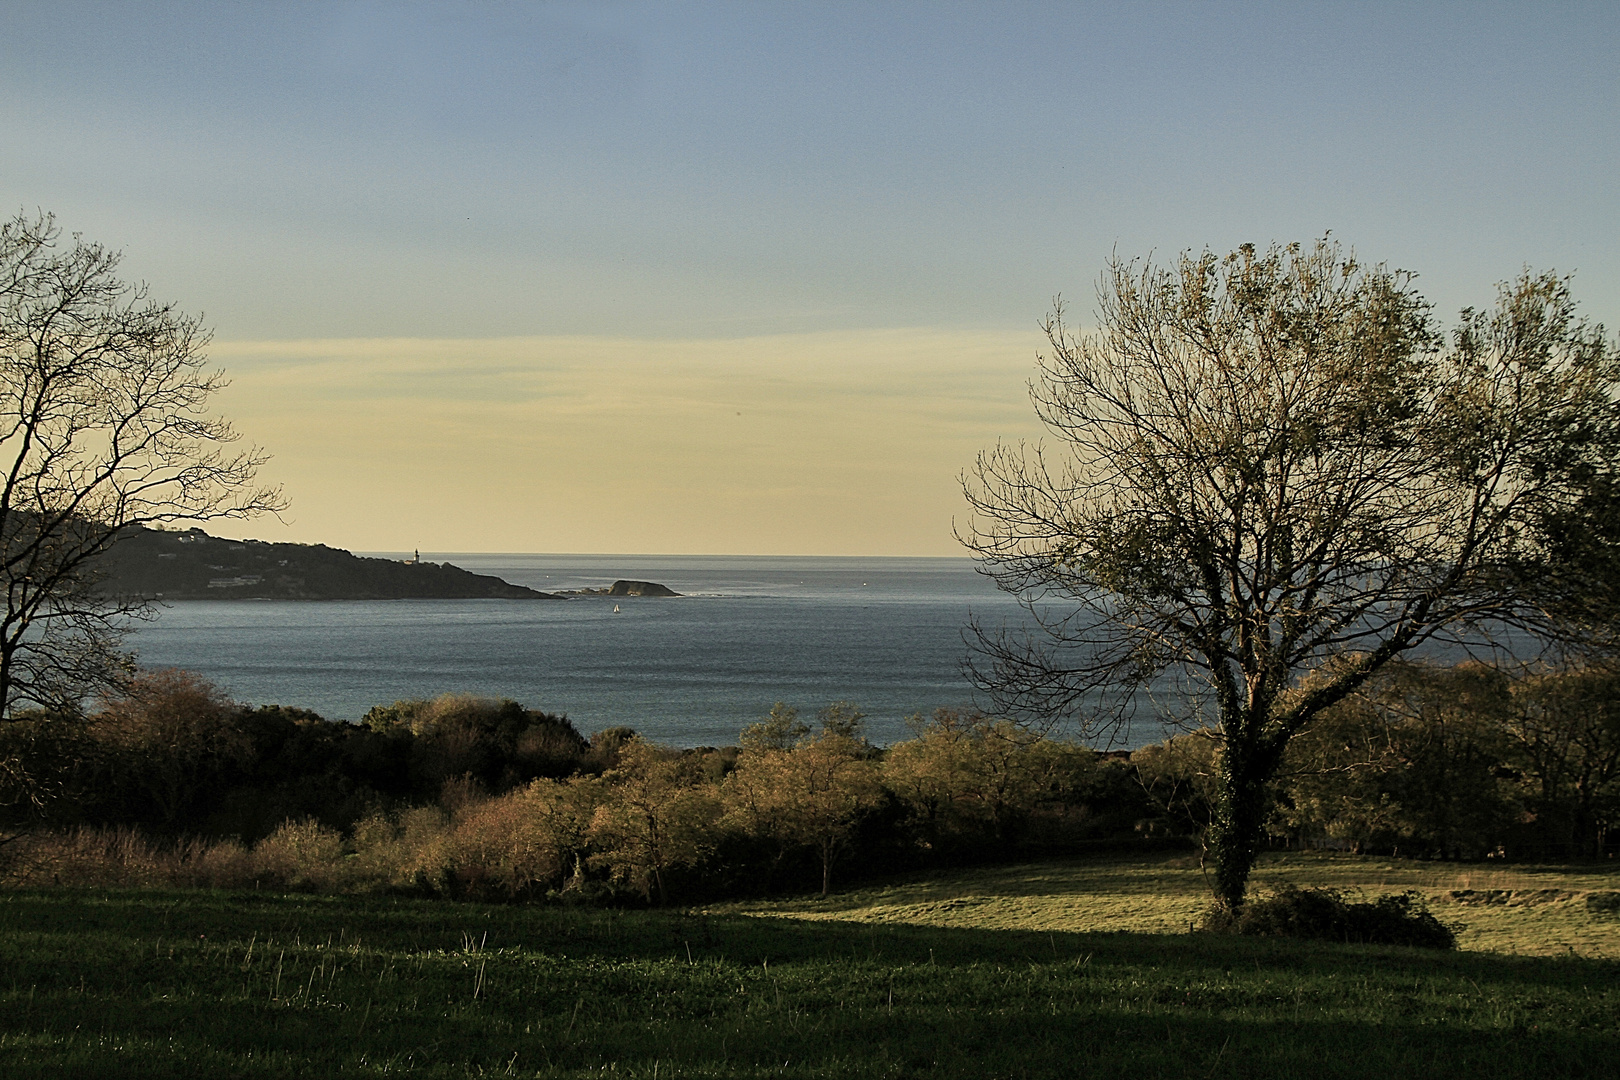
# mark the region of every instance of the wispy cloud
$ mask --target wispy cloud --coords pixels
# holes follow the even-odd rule
[[[212,352],[235,380],[221,402],[248,437],[275,442],[273,467],[294,500],[292,537],[309,540],[343,538],[356,547],[378,549],[732,551],[895,554],[953,554],[949,521],[961,506],[955,476],[995,438],[1035,435],[1024,391],[1039,335],[916,329],[676,341],[577,337],[474,339],[357,339],[217,342]]]

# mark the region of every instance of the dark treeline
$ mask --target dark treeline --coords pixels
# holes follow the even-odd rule
[[[859,709],[835,702],[809,723],[785,704],[742,732],[737,747],[676,749],[649,743],[622,726],[583,737],[568,719],[507,702],[459,695],[376,707],[356,726],[285,706],[244,707],[184,671],[144,674],[88,717],[21,715],[0,726],[0,796],[9,836],[0,853],[13,880],[176,880],[508,897],[638,898],[655,902],[818,889],[880,872],[1131,845],[1199,844],[1208,826],[1215,784],[1215,741],[1196,731],[1124,755],[1100,753],[975,712],[946,709],[912,719],[913,737],[883,749],[866,742]],[[1620,809],[1620,671],[1597,667],[1514,675],[1471,663],[1458,666],[1396,665],[1291,744],[1268,821],[1272,844],[1440,858],[1561,859],[1613,856]]]
[[[1290,743],[1273,790],[1268,829],[1273,844],[1453,859],[1505,858],[1563,860],[1612,856],[1620,845],[1614,827],[1620,819],[1620,669],[1608,666],[1575,667],[1514,675],[1486,664],[1466,663],[1452,667],[1400,662],[1384,669],[1357,694],[1329,710]],[[1214,798],[1213,741],[1193,733],[1138,751],[1131,757],[1140,777],[1181,828],[1194,831],[1209,821]]]

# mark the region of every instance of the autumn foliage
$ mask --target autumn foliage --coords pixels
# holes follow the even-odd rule
[[[911,718],[912,737],[883,748],[867,741],[860,709],[838,701],[807,721],[785,703],[741,732],[738,747],[671,749],[617,727],[583,738],[566,718],[487,699],[455,695],[376,708],[362,725],[334,723],[299,709],[241,707],[194,674],[170,671],[143,674],[87,718],[26,713],[0,726],[0,871],[9,881],[198,885],[663,904],[729,895],[819,891],[878,872],[1110,847],[1202,843],[1216,795],[1216,741],[1194,731],[1124,754],[1106,755],[972,710],[944,709]],[[1267,803],[1267,842],[1445,858],[1598,856],[1614,850],[1620,806],[1620,672],[1597,666],[1514,676],[1485,666],[1395,665],[1296,739]]]

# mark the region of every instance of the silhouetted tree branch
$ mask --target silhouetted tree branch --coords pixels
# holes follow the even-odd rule
[[[0,617],[0,717],[21,705],[77,710],[87,694],[110,687],[124,663],[119,650],[123,624],[148,610],[139,598],[109,596],[97,587],[96,563],[128,526],[246,517],[285,506],[279,490],[256,485],[256,472],[268,455],[256,448],[234,449],[238,437],[227,421],[209,412],[209,398],[227,383],[204,355],[210,337],[199,321],[148,297],[145,287],[124,282],[115,274],[120,256],[75,235],[65,242],[52,217],[20,215],[0,225],[0,586],[6,594]]]

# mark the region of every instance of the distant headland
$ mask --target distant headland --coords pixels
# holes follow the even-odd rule
[[[563,596],[516,585],[493,576],[476,574],[451,564],[363,557],[328,546],[217,538],[198,528],[174,532],[135,527],[128,530],[100,562],[100,590],[110,594],[169,600],[260,599],[330,600],[427,599],[466,599],[479,598],[561,600]]]

